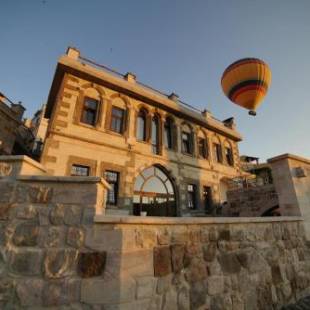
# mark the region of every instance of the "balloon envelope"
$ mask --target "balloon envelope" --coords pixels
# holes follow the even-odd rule
[[[221,82],[222,88],[226,96],[233,102],[238,105],[250,110],[253,114],[264,98],[271,83],[271,72],[269,66],[262,60],[255,58],[244,58],[233,63],[227,67],[222,76]]]

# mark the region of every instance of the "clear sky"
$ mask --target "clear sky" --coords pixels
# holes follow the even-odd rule
[[[136,74],[139,80],[167,93],[174,91],[185,101],[201,109],[208,108],[216,118],[224,119],[234,115],[238,129],[243,134],[244,140],[240,145],[240,153],[259,157],[263,159],[288,152],[310,157],[310,0],[263,0],[257,1],[247,0],[179,1],[165,0],[142,1],[48,0],[30,0],[24,1],[0,0],[0,90],[15,102],[21,100],[27,109],[26,115],[30,116],[41,104],[46,102],[58,57],[66,51],[67,46],[74,46],[80,49],[82,55],[113,68],[123,73],[130,71]],[[244,57],[257,57],[266,61],[271,67],[273,78],[269,92],[256,117],[248,116],[247,111],[229,102],[221,91],[220,80],[223,71],[231,62]]]

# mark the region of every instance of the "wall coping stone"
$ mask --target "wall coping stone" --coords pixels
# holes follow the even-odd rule
[[[0,158],[0,162],[24,162],[46,173],[47,171],[40,163],[29,157],[25,155],[1,155]]]
[[[82,184],[89,183],[101,183],[105,188],[110,189],[110,186],[104,178],[100,177],[90,176],[86,177],[74,176],[51,176],[47,175],[41,176],[28,176],[24,175],[26,176],[19,176],[16,178],[18,181],[27,182],[40,182],[55,183],[53,182],[62,183],[84,183]]]
[[[310,160],[306,158],[296,155],[288,153],[284,154],[271,158],[267,160],[268,163],[272,163],[281,160],[289,159],[296,160],[302,162],[303,162],[310,165]]]
[[[207,224],[224,224],[259,223],[282,222],[290,222],[303,221],[302,217],[296,216],[269,217],[208,217],[156,217],[128,216],[115,216],[95,215],[94,219],[95,223],[110,224],[140,224],[153,225],[151,224],[160,225],[184,225]]]

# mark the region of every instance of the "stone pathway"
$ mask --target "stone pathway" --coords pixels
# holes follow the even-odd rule
[[[310,296],[307,296],[307,297],[300,299],[297,303],[288,305],[281,308],[281,310],[310,310]]]

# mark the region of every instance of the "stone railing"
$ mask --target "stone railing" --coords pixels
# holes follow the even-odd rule
[[[140,217],[109,217],[101,215],[105,184],[100,178],[80,178],[39,176],[35,177],[23,176],[16,179],[0,177],[0,309],[30,309],[52,307],[59,309],[210,309],[267,309],[280,306],[291,302],[307,293],[310,285],[310,267],[309,254],[305,243],[302,221],[297,217],[257,218],[162,218]]]

